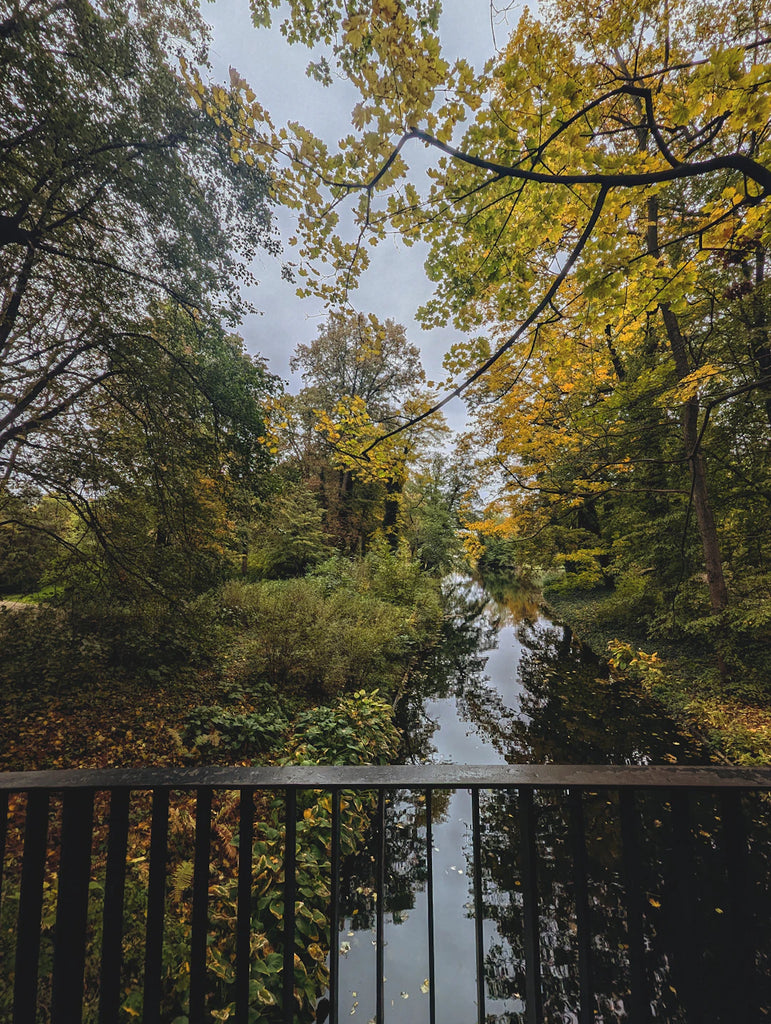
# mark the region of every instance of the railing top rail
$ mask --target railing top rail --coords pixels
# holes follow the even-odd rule
[[[727,766],[532,765],[528,764],[503,765],[430,764],[426,765],[350,766],[243,766],[178,768],[78,769],[0,773],[0,790],[69,789],[74,788],[187,789],[205,786],[216,788],[309,788],[329,789],[352,788],[510,788],[525,787],[548,788],[580,787],[587,788],[696,788],[709,789],[736,788],[771,790],[771,767],[746,768]]]

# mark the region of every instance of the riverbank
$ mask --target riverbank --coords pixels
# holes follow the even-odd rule
[[[439,578],[425,573],[418,562],[380,547],[359,560],[329,559],[308,576],[278,580],[230,581],[176,608],[161,603],[58,606],[43,604],[0,609],[0,686],[6,711],[0,729],[0,769],[9,770],[249,762],[281,757],[292,725],[315,707],[322,710],[353,694],[379,692],[390,704],[397,690],[441,641],[444,612]]]
[[[647,639],[603,620],[602,609],[608,595],[595,591],[556,591],[546,588],[544,597],[547,607],[555,617],[566,624],[599,655],[611,658],[614,672],[637,681],[646,695],[654,699],[686,730],[703,742],[715,760],[738,765],[771,764],[771,694],[754,681],[738,677],[725,684],[721,679],[713,655],[694,643]]]

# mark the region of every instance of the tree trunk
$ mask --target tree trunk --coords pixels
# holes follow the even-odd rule
[[[709,497],[704,458],[699,448],[698,429],[699,402],[697,396],[686,401],[683,413],[683,437],[686,457],[688,462],[692,488],[694,509],[703,550],[712,611],[722,612],[728,605],[728,594],[724,575],[716,525]],[[660,306],[678,378],[682,380],[689,372],[686,344],[679,327],[678,317],[666,303]]]
[[[756,250],[754,290],[752,294],[752,337],[751,346],[753,356],[757,362],[759,378],[764,395],[764,403],[768,422],[771,427],[771,351],[765,305],[765,298],[762,287],[764,283],[765,253],[762,247],[758,246]]]
[[[383,532],[392,551],[396,551],[398,546],[397,522],[400,503],[400,495],[403,489],[403,477],[399,475],[388,479],[385,484],[386,490],[386,495],[382,525]]]

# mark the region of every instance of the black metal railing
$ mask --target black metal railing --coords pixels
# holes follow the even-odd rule
[[[309,791],[328,791],[330,808],[328,859],[329,1020],[338,1023],[341,850],[341,801],[356,792],[369,793],[375,867],[375,1011],[378,1024],[385,1021],[384,970],[388,793],[419,790],[425,801],[425,885],[427,897],[428,981],[427,1022],[437,1024],[436,951],[433,855],[434,802],[438,790],[465,789],[471,792],[477,1019],[482,1024],[488,1019],[484,937],[486,856],[505,876],[507,857],[517,861],[524,973],[518,1020],[544,1022],[543,908],[538,878],[564,847],[551,839],[544,849],[545,800],[556,801],[565,829],[576,947],[575,986],[578,996],[573,1019],[597,1022],[595,963],[600,953],[594,929],[587,846],[587,807],[600,796],[617,817],[619,841],[591,870],[618,870],[624,902],[626,977],[618,981],[628,1021],[643,1023],[655,1012],[646,924],[646,843],[661,821],[648,819],[651,794],[668,809],[670,857],[661,870],[672,875],[672,927],[679,937],[677,973],[682,1008],[675,1020],[760,1020],[769,995],[766,967],[758,963],[755,934],[747,923],[759,917],[758,899],[768,896],[769,878],[757,878],[759,864],[766,865],[765,832],[749,834],[748,793],[761,808],[771,787],[771,770],[721,767],[505,766],[436,766],[231,768],[24,772],[0,775],[0,885],[4,908],[2,946],[5,1019],[20,1024],[49,1019],[55,1024],[75,1024],[85,1018],[111,1024],[125,1018],[124,924],[129,913],[144,913],[144,944],[141,992],[130,1013],[150,1024],[163,1020],[164,928],[168,890],[170,794],[195,795],[189,946],[187,962],[172,969],[189,975],[188,1021],[193,1024],[211,1020],[207,981],[207,951],[211,937],[210,890],[213,797],[237,790],[237,862],[232,944],[233,1021],[249,1022],[255,918],[252,862],[255,831],[267,794],[283,800],[283,907],[278,925],[283,937],[280,995],[259,1019],[292,1022],[300,1018],[295,993],[298,931],[297,846],[298,796]],[[695,910],[702,898],[693,862],[715,852],[727,880],[725,918],[725,971],[738,988],[710,1016],[698,1017],[702,969]],[[149,836],[139,830],[146,907],[126,908],[126,884],[130,829],[136,828],[130,801],[139,792],[151,800]],[[510,834],[516,849],[492,848],[485,800],[490,793],[510,796],[517,824]],[[701,852],[695,851],[692,805],[707,794],[714,804],[714,828],[704,829]],[[97,981],[84,1010],[86,958],[97,961]],[[89,916],[99,863],[101,920],[95,927]],[[52,955],[41,973],[41,934],[49,936]],[[54,920],[44,914],[44,895],[56,889]]]

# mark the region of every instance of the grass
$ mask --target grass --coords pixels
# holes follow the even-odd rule
[[[54,585],[50,585],[30,594],[21,593],[0,595],[0,602],[5,602],[13,604],[25,603],[30,604],[40,604],[59,596],[60,590]]]

